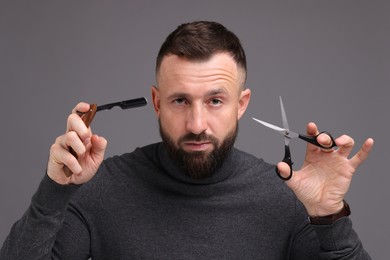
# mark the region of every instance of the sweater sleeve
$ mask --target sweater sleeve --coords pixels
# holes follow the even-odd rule
[[[372,258],[368,254],[364,249],[360,240],[358,236],[352,227],[352,220],[348,217],[343,217],[331,225],[311,225],[317,235],[319,241],[320,247],[320,259],[351,259],[367,260]]]
[[[348,217],[341,218],[331,225],[313,225],[309,223],[308,217],[306,212],[302,206],[298,205],[299,219],[300,225],[297,225],[297,231],[294,239],[293,254],[292,259],[324,259],[329,260],[333,259],[364,260],[372,259],[365,250],[357,234],[353,229],[351,219]]]
[[[69,201],[73,194],[78,190],[79,186],[73,185],[60,185],[52,181],[46,174],[41,182],[36,192],[33,196],[29,207],[20,220],[14,224],[0,251],[0,259],[51,259],[52,251],[56,238],[57,234],[61,227]]]

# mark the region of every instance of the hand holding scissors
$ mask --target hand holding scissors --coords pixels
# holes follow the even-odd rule
[[[310,123],[307,128],[308,136],[303,135],[292,132],[289,129],[286,116],[284,109],[282,100],[280,98],[283,122],[283,128],[275,126],[260,120],[253,118],[256,121],[278,132],[284,136],[285,142],[285,155],[283,160],[289,167],[290,174],[286,177],[282,176],[277,166],[276,169],[278,176],[284,180],[291,180],[286,183],[293,191],[299,200],[302,202],[310,216],[324,216],[338,212],[344,205],[344,197],[349,188],[353,176],[358,166],[366,160],[373,145],[373,139],[369,138],[366,140],[361,148],[352,158],[348,158],[354,146],[354,140],[347,135],[343,135],[335,139],[327,132],[319,133],[317,127],[314,123]],[[289,143],[292,138],[299,138],[313,145],[308,145],[305,161],[301,169],[295,172],[297,176],[291,179],[293,171]],[[283,170],[283,174],[287,172],[286,166],[279,165]],[[323,135],[328,135],[328,144],[326,139]],[[337,146],[338,150],[330,149]]]
[[[307,142],[324,149],[331,149],[337,146],[332,136],[327,132],[322,132],[314,136],[309,136],[300,134],[290,131],[282,99],[280,96],[280,102],[283,128],[276,126],[258,119],[254,118],[253,119],[267,127],[268,127],[283,135],[285,142],[285,153],[284,157],[282,161],[288,164],[290,168],[290,175],[287,177],[282,177],[277,167],[275,168],[276,172],[281,179],[286,180],[291,179],[293,172],[292,166],[293,164],[292,160],[289,146],[290,140],[295,138],[299,138]],[[317,141],[317,137],[322,134],[325,134],[329,136],[331,141],[329,145],[325,146],[321,144]]]

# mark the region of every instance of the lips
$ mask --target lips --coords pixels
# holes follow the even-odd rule
[[[210,149],[211,146],[213,145],[212,142],[208,141],[200,141],[202,142],[196,141],[187,141],[183,143],[183,145],[185,150],[200,151],[204,151]]]

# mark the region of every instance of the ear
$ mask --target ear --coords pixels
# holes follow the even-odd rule
[[[160,114],[160,93],[158,87],[154,86],[151,87],[152,100],[155,112],[156,112],[157,116],[161,115]]]
[[[249,104],[251,94],[251,90],[247,88],[247,89],[242,90],[240,96],[238,107],[238,119],[240,119],[245,112]]]

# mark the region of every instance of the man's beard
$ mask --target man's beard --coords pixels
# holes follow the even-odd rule
[[[194,179],[204,179],[210,177],[222,166],[223,162],[230,152],[234,145],[238,132],[238,121],[232,131],[230,131],[221,144],[217,138],[211,135],[208,135],[204,132],[198,135],[191,133],[189,133],[181,137],[176,143],[164,130],[159,121],[160,135],[170,156],[177,165],[184,170],[187,175]],[[200,151],[188,152],[182,149],[179,145],[187,141],[195,141],[199,142],[204,141],[211,142],[214,148],[211,152]]]

